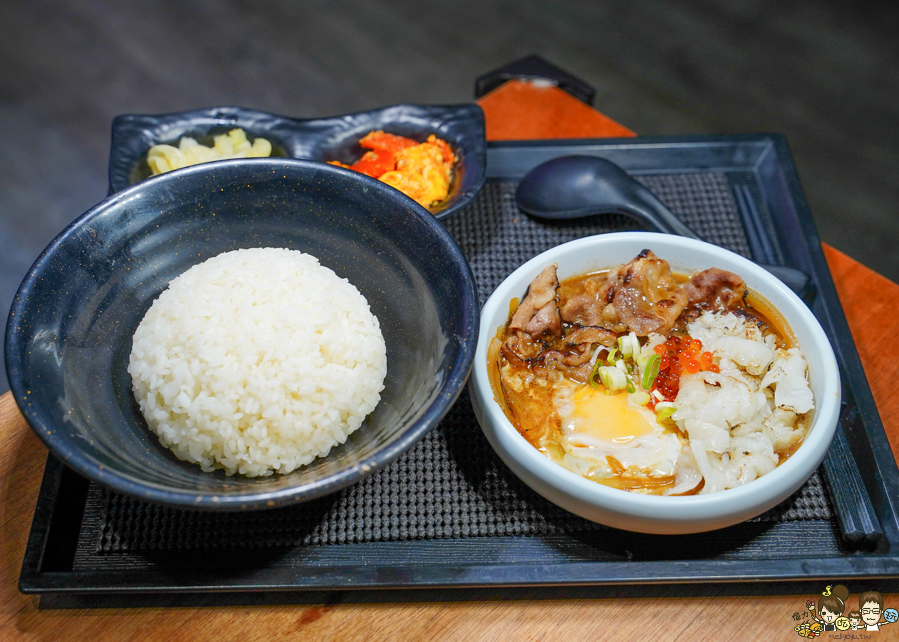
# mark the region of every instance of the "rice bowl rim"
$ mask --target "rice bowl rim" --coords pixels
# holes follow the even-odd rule
[[[477,288],[471,268],[456,240],[433,214],[400,191],[364,174],[322,162],[277,157],[213,161],[170,171],[147,179],[109,196],[76,218],[51,241],[28,270],[15,295],[6,326],[5,362],[10,388],[17,405],[31,428],[54,455],[79,474],[110,489],[150,502],[203,510],[244,510],[266,508],[304,502],[337,491],[354,483],[393,462],[436,426],[459,397],[470,373],[476,349],[475,334],[478,328],[479,312]],[[290,485],[282,489],[252,492],[253,481],[272,477],[247,479],[249,492],[237,494],[177,490],[113,470],[86,454],[77,445],[78,438],[58,429],[45,410],[29,400],[29,391],[24,382],[28,349],[18,323],[27,316],[31,292],[44,275],[45,263],[65,248],[71,237],[104,217],[108,212],[157,187],[178,193],[177,182],[193,175],[209,174],[251,165],[260,181],[286,170],[318,171],[324,180],[331,173],[351,178],[367,192],[374,192],[370,199],[382,198],[413,214],[434,242],[444,247],[453,260],[445,267],[453,269],[462,304],[460,347],[454,360],[445,366],[443,383],[431,394],[432,402],[402,433],[379,450],[367,461],[344,468],[322,479]],[[303,466],[281,477],[301,477]],[[169,450],[157,443],[158,448]]]
[[[619,528],[654,533],[693,533],[732,525],[769,509],[800,488],[823,460],[835,432],[841,400],[840,376],[835,354],[820,324],[804,303],[778,279],[749,260],[730,251],[705,242],[672,235],[647,232],[622,232],[586,237],[559,245],[529,260],[507,277],[492,293],[482,309],[478,345],[469,386],[482,431],[505,463],[526,483],[549,500],[585,518]],[[782,314],[796,334],[809,365],[809,376],[815,396],[814,416],[805,437],[797,451],[774,470],[742,486],[704,495],[674,496],[647,495],[619,490],[587,479],[546,458],[518,432],[495,401],[487,372],[487,344],[508,318],[509,303],[513,297],[523,297],[531,281],[550,263],[558,262],[560,279],[619,264],[617,259],[600,259],[604,250],[634,257],[644,248],[669,262],[674,272],[693,272],[711,267],[731,270],[743,278],[749,288],[763,296]],[[810,354],[813,349],[823,365],[813,370]]]

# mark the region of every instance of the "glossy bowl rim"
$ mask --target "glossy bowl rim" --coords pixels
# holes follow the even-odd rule
[[[26,274],[15,295],[6,326],[5,364],[12,394],[27,423],[54,455],[79,474],[99,484],[145,501],[179,507],[206,510],[238,510],[267,508],[310,500],[336,491],[354,483],[391,463],[432,430],[450,409],[460,395],[469,375],[476,350],[475,334],[479,324],[478,292],[473,273],[458,243],[433,214],[398,191],[371,177],[322,162],[289,158],[257,158],[214,161],[178,169],[147,179],[109,196],[83,213],[67,226],[45,247]],[[41,407],[29,403],[29,392],[24,383],[26,346],[16,324],[28,306],[29,294],[42,273],[42,265],[46,259],[62,249],[70,236],[108,211],[143,191],[178,181],[192,174],[214,173],[224,167],[257,166],[260,174],[267,169],[293,168],[304,171],[313,170],[342,174],[383,195],[390,201],[412,209],[438,240],[446,245],[461,278],[459,288],[466,310],[462,317],[465,329],[460,349],[454,361],[447,366],[447,375],[428,406],[404,431],[364,463],[344,468],[313,484],[301,484],[277,490],[220,495],[166,489],[156,484],[149,484],[105,467],[100,470],[92,458],[87,456],[59,431]]]
[[[840,405],[840,380],[838,366],[830,343],[817,320],[804,303],[780,281],[744,257],[709,243],[671,235],[643,232],[622,232],[586,237],[557,246],[529,260],[505,279],[490,296],[482,309],[479,339],[470,385],[480,407],[479,420],[483,431],[506,464],[533,489],[556,503],[570,501],[565,508],[586,518],[620,528],[627,520],[639,527],[627,529],[656,533],[688,533],[719,528],[748,519],[747,512],[759,514],[786,498],[803,484],[823,460],[836,428]],[[773,292],[791,304],[790,316],[795,314],[808,326],[812,336],[807,345],[818,347],[824,366],[820,375],[824,399],[817,399],[812,429],[796,453],[773,471],[741,487],[705,495],[667,497],[629,493],[588,480],[547,459],[519,434],[494,399],[487,375],[486,346],[497,330],[494,320],[501,311],[508,310],[510,298],[523,296],[531,280],[546,266],[572,250],[587,248],[601,250],[605,245],[631,243],[636,247],[653,249],[664,260],[666,245],[697,251],[699,256],[725,257],[742,271],[735,270],[748,281],[761,280],[766,293]],[[701,262],[694,269],[713,267]],[[596,519],[596,512],[607,513]],[[709,527],[712,522],[723,523]]]

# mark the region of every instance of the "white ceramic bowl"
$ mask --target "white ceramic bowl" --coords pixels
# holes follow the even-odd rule
[[[742,257],[715,245],[671,235],[635,232],[607,234],[580,239],[558,246],[528,261],[504,280],[486,302],[481,315],[479,338],[470,385],[472,404],[484,433],[503,461],[532,489],[561,507],[584,518],[620,529],[655,534],[680,534],[700,532],[726,527],[752,518],[777,505],[802,486],[820,464],[830,444],[838,421],[841,391],[838,367],[831,345],[816,318],[793,292],[762,268]],[[816,404],[810,429],[801,447],[785,462],[766,475],[743,486],[707,495],[665,497],[630,493],[590,481],[558,465],[541,454],[520,435],[494,399],[487,372],[487,344],[507,319],[510,299],[523,298],[531,281],[549,264],[556,261],[560,279],[630,261],[645,248],[668,261],[675,272],[689,273],[712,267],[731,271],[743,277],[748,287],[767,299],[784,317],[799,340],[800,348],[809,363],[809,377]]]

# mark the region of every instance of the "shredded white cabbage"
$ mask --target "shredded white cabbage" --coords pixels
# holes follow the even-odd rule
[[[706,312],[687,326],[690,336],[701,340],[718,360],[720,373],[706,371],[681,375],[678,395],[674,403],[677,409],[672,417],[680,429],[688,435],[689,449],[678,461],[676,492],[685,492],[684,488],[700,474],[705,481],[701,493],[715,492],[747,483],[773,470],[779,464],[777,452],[796,444],[804,435],[805,427],[798,416],[813,410],[813,395],[807,379],[807,364],[799,349],[777,350],[774,335],[764,336],[758,325],[732,313],[720,314]]]

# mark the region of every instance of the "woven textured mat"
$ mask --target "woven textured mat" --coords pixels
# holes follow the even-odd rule
[[[480,431],[465,391],[440,425],[396,462],[355,485],[330,496],[295,506],[252,513],[199,513],[144,503],[91,484],[76,558],[105,553],[167,551],[191,551],[483,536],[571,533],[605,528],[562,510],[531,491],[499,460]],[[538,222],[520,213],[514,203],[515,183],[488,183],[470,207],[445,221],[470,261],[483,303],[505,276],[534,255],[561,243],[592,234],[641,228],[632,219],[619,216],[600,216],[565,222]],[[748,257],[749,248],[727,177],[723,174],[696,173],[641,177],[644,184],[705,239]],[[795,495],[753,521],[833,520],[832,510],[817,473]]]

